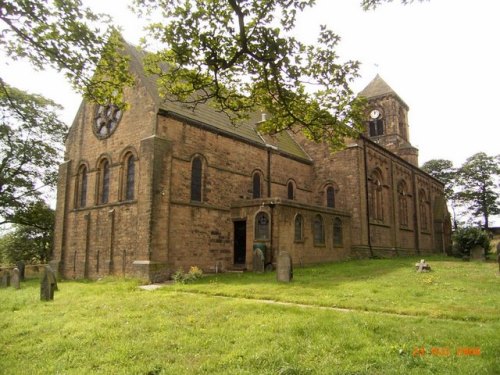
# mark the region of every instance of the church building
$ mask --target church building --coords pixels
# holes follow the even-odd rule
[[[131,105],[127,111],[83,102],[67,135],[65,160],[59,172],[54,253],[52,264],[65,278],[96,278],[108,275],[138,276],[151,282],[166,280],[175,270],[198,266],[206,272],[217,272],[234,269],[252,270],[254,248],[262,248],[268,269],[275,265],[278,253],[285,251],[291,255],[294,264],[300,265],[376,256],[422,255],[445,252],[449,248],[451,230],[442,183],[418,168],[418,150],[409,143],[408,106],[379,75],[359,94],[368,99],[365,133],[357,139],[348,141],[346,149],[332,153],[326,144],[317,144],[300,135],[285,131],[275,136],[262,135],[255,129],[266,114],[259,114],[247,122],[236,126],[208,105],[199,105],[195,111],[179,103],[160,100],[154,78],[144,75],[140,51],[130,48],[131,69],[137,84],[125,92],[125,100]]]

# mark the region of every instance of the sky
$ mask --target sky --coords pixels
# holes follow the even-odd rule
[[[373,11],[363,11],[359,4],[360,0],[317,0],[317,4],[299,15],[296,34],[299,39],[313,43],[319,31],[319,24],[325,24],[342,38],[337,52],[342,60],[357,60],[361,62],[360,76],[353,84],[354,92],[360,92],[378,73],[409,106],[410,142],[419,149],[420,164],[432,159],[450,159],[457,168],[469,157],[481,151],[491,156],[500,154],[500,111],[499,99],[500,85],[500,52],[499,48],[500,32],[500,0],[432,0],[405,6],[397,2],[385,4]],[[30,66],[21,62],[8,65],[1,59],[0,68],[8,83],[22,89],[49,97],[65,107],[61,118],[70,125],[82,99],[74,92],[61,75],[54,72],[33,73]],[[142,25],[136,16],[127,11],[127,0],[83,0],[86,4],[97,10],[111,14],[117,24],[122,26],[125,39],[136,44],[142,34]]]

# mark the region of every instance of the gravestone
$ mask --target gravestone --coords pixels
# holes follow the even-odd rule
[[[10,274],[8,270],[3,270],[2,273],[1,281],[0,286],[1,288],[5,288],[10,286]]]
[[[423,259],[421,259],[421,261],[415,264],[415,266],[417,270],[417,272],[427,272],[431,271],[431,268],[429,264]]]
[[[17,262],[16,263],[16,267],[18,268],[19,272],[19,277],[20,281],[24,281],[25,279],[25,265],[24,261],[19,261]]]
[[[57,286],[57,282],[55,277],[55,273],[53,271],[49,266],[45,266],[42,274],[40,286],[40,300],[45,301],[54,300],[54,291],[58,290]]]
[[[293,278],[293,269],[292,258],[288,252],[280,252],[277,262],[277,281],[286,282],[290,282]]]
[[[265,270],[265,266],[264,255],[261,249],[259,248],[258,248],[254,250],[253,255],[253,272],[258,273],[263,273]]]
[[[473,260],[480,261],[484,261],[485,259],[485,253],[484,248],[478,245],[476,245],[471,249],[470,254],[470,259]]]
[[[20,289],[20,272],[18,268],[14,268],[13,271],[11,281],[12,286],[16,289]]]

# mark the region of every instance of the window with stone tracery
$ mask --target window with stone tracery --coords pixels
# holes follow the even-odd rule
[[[406,227],[409,225],[408,202],[409,197],[406,182],[403,180],[401,180],[398,185],[397,189],[398,197],[398,202],[399,222],[400,226]]]
[[[374,220],[380,221],[384,221],[383,196],[383,183],[382,176],[379,170],[374,170],[371,175],[369,179],[369,217]]]

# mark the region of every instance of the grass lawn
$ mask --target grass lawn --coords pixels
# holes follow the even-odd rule
[[[96,282],[61,282],[53,302],[40,302],[38,280],[32,280],[22,284],[22,290],[0,289],[0,374],[192,374],[205,373],[230,374],[500,374],[500,279],[496,264],[463,262],[448,258],[428,258],[434,272],[418,275],[412,267],[417,258],[387,260],[362,260],[295,269],[293,283],[277,284],[274,274],[227,274],[208,276],[194,284],[166,286],[154,291],[142,291],[135,280],[107,279]],[[352,309],[347,312],[333,309],[338,307]],[[270,301],[288,302],[291,304],[269,303]]]

